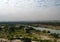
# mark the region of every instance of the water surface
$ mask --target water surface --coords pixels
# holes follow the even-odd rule
[[[39,30],[43,31],[44,30],[52,32],[50,33],[55,33],[60,34],[60,30],[51,29],[47,28],[35,27],[33,27],[37,30]]]

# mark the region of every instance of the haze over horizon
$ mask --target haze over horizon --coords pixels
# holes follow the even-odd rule
[[[0,0],[0,21],[39,21],[52,20],[60,20],[60,0]]]

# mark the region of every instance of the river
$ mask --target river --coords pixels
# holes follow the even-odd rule
[[[50,31],[50,33],[53,33],[60,34],[60,30],[51,29],[47,28],[35,27],[34,28],[34,29],[44,31],[42,30]]]

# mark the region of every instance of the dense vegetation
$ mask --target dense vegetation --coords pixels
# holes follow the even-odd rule
[[[40,39],[40,35],[42,35],[46,34],[46,33],[51,35],[55,37],[56,38],[58,38],[58,34],[50,34],[50,31],[45,31],[47,30],[41,31],[33,29],[35,28],[29,27],[29,25],[21,24],[0,24],[0,38],[6,38],[10,40],[17,39],[23,40],[23,42],[29,42],[33,41],[42,42],[56,42],[54,41],[48,40],[44,40]]]

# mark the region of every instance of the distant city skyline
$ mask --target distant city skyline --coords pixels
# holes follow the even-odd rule
[[[60,20],[60,0],[0,0],[0,21],[39,21],[52,20]]]

